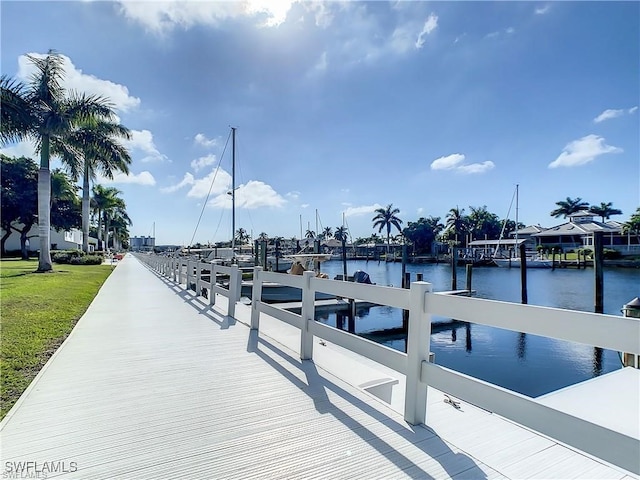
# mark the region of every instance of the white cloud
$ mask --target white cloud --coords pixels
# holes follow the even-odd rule
[[[205,156],[192,161],[190,164],[191,168],[196,172],[207,166],[214,164],[216,161],[216,156],[212,154]]]
[[[289,0],[270,1],[266,0],[250,0],[231,2],[216,2],[167,0],[155,2],[133,1],[120,1],[120,13],[129,19],[138,22],[150,31],[159,34],[163,34],[177,27],[187,29],[197,25],[218,26],[223,20],[243,17],[255,19],[257,25],[268,27],[277,26],[284,22],[293,2]]]
[[[285,196],[294,200],[297,200],[300,196],[300,192],[298,191],[293,191],[286,193]]]
[[[581,166],[589,163],[595,160],[598,156],[609,153],[620,153],[624,151],[620,148],[607,145],[604,138],[591,134],[571,142],[565,146],[562,153],[552,162],[548,166],[549,168]]]
[[[154,186],[156,183],[156,181],[152,174],[148,171],[143,171],[137,174],[129,173],[128,175],[121,172],[114,175],[114,179],[109,179],[105,177],[101,177],[98,179],[98,183],[105,184],[134,184],[150,186]]]
[[[378,203],[371,205],[367,205],[355,207],[350,207],[345,210],[344,213],[346,217],[351,217],[360,216],[372,213],[376,210],[383,207]]]
[[[232,179],[231,175],[223,169],[214,169],[205,177],[198,179],[194,179],[192,186],[187,195],[188,197],[199,198],[204,198],[210,195],[218,195],[225,194],[231,189]]]
[[[418,37],[415,43],[415,48],[422,48],[425,42],[425,36],[430,34],[437,28],[438,24],[438,16],[433,13],[431,13],[425,22],[423,28]]]
[[[125,147],[132,150],[137,150],[142,152],[147,155],[141,159],[142,162],[155,162],[167,160],[167,157],[159,152],[154,142],[152,133],[148,130],[131,130],[131,139],[122,141]]]
[[[515,29],[512,27],[508,27],[505,31],[505,33],[510,34],[511,34],[515,33]]]
[[[626,114],[634,114],[638,110],[638,106],[636,106],[626,109],[606,109],[592,121],[595,123],[599,123],[604,121],[622,116]]]
[[[27,141],[22,141],[9,146],[4,148],[0,148],[0,153],[10,157],[24,157],[33,159],[35,161],[39,162],[39,155],[36,154],[35,147],[31,142]]]
[[[166,193],[171,193],[176,191],[184,187],[189,185],[193,185],[195,180],[192,174],[187,172],[179,183],[168,187],[164,187],[160,189],[161,192]]]
[[[61,55],[65,72],[65,74],[62,86],[68,90],[72,90],[81,93],[103,96],[109,100],[117,111],[126,112],[133,110],[140,105],[140,99],[129,95],[128,87],[107,80],[103,80],[91,75],[84,74],[81,70],[76,68],[69,57]],[[18,59],[19,68],[16,76],[22,80],[28,82],[32,74],[36,72],[36,69],[26,55],[21,55]],[[44,58],[46,54],[30,53],[31,57]]]
[[[484,162],[458,166],[456,169],[457,172],[465,174],[479,174],[484,173],[495,168],[495,164],[491,161],[486,161]]]
[[[477,174],[484,173],[496,167],[492,161],[486,161],[482,163],[463,164],[466,155],[457,153],[446,156],[440,157],[432,162],[430,166],[432,170],[453,170],[459,173],[466,174]]]
[[[547,4],[547,5],[541,7],[537,7],[535,10],[535,14],[540,15],[546,14],[550,9],[550,5]]]
[[[594,119],[594,123],[599,123],[606,120],[615,118],[623,115],[626,112],[622,109],[608,109],[604,111]]]
[[[440,157],[432,162],[430,166],[432,170],[449,170],[454,169],[465,159],[465,155],[458,153]]]
[[[253,209],[264,207],[282,207],[287,201],[274,190],[271,186],[260,181],[252,180],[241,186],[236,190],[235,197],[236,208]],[[217,196],[210,201],[208,205],[212,207],[230,209],[232,205],[232,200],[230,195],[225,193]]]
[[[218,145],[218,140],[216,139],[208,139],[204,134],[200,133],[199,133],[195,135],[194,140],[196,144],[204,147],[209,148],[214,147]]]

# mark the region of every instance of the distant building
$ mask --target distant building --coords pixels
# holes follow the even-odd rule
[[[148,237],[141,236],[143,237],[130,237],[129,241],[130,245],[130,251],[152,251],[155,247],[155,238],[150,236]]]
[[[637,254],[638,241],[637,237],[626,236],[622,234],[622,223],[613,221],[604,223],[594,219],[594,214],[585,210],[569,215],[569,221],[542,231],[532,235],[541,247],[560,247],[564,251],[586,248],[594,249],[594,232],[603,232],[603,247],[618,250],[623,254],[634,250]]]

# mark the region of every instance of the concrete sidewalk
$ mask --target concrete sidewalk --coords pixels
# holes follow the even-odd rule
[[[467,404],[459,411],[442,402],[442,396],[430,395],[429,428],[408,426],[397,411],[311,362],[301,362],[294,352],[295,336],[276,340],[262,332],[258,335],[241,322],[225,316],[226,298],[217,296],[215,306],[148,270],[129,254],[117,266],[65,343],[60,347],[1,424],[3,478],[306,478],[570,478],[629,478],[625,472]],[[238,305],[237,318],[248,315],[249,307]],[[348,359],[340,366],[345,370],[353,370]]]

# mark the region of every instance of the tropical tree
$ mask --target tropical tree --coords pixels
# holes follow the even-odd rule
[[[376,215],[372,219],[374,229],[377,227],[380,234],[384,228],[386,231],[386,235],[387,253],[389,253],[391,228],[395,227],[399,233],[401,230],[402,220],[396,215],[401,212],[398,208],[394,208],[391,203],[384,208],[379,208],[375,210]]]
[[[113,248],[118,249],[128,243],[129,237],[130,237],[128,227],[132,225],[132,222],[128,215],[124,212],[116,211],[111,218],[110,223],[111,227],[113,230]]]
[[[592,205],[589,209],[590,212],[601,217],[603,223],[613,215],[621,215],[622,211],[618,209],[612,207],[612,202],[601,202],[599,206]]]
[[[114,173],[119,172],[128,174],[131,158],[127,149],[118,142],[118,138],[130,139],[130,133],[127,128],[119,124],[95,117],[84,122],[68,135],[67,142],[79,153],[75,156],[66,159],[67,166],[74,178],[82,177],[82,216],[83,250],[88,251],[90,205],[90,183],[96,179],[96,174],[100,173],[108,179],[113,179]]]
[[[422,217],[415,222],[408,222],[407,226],[403,230],[403,235],[413,246],[415,252],[422,253],[431,251],[431,246],[433,242],[444,227],[440,222],[440,217],[430,217],[426,219]]]
[[[243,228],[241,227],[236,230],[235,237],[236,241],[241,245],[247,243],[250,239],[250,237],[249,233]]]
[[[336,227],[334,234],[333,232],[333,237],[337,240],[342,242],[346,242],[348,237],[348,231],[347,227],[343,226],[338,226],[340,227]]]
[[[467,218],[468,231],[477,239],[498,239],[501,229],[501,224],[497,215],[488,211],[486,206],[478,207],[470,206],[470,212]]]
[[[78,187],[74,184],[72,180],[65,172],[60,169],[56,169],[51,172],[51,226],[57,230],[69,231],[74,228],[80,228],[82,219],[80,200],[77,194]]]
[[[122,208],[122,200],[119,196],[122,192],[114,187],[105,187],[98,184],[93,186],[93,197],[91,200],[92,208],[98,223],[98,238],[99,242],[98,249],[100,250],[104,248],[104,241],[105,239],[103,227],[106,216],[105,212],[107,212],[115,208]]]
[[[124,200],[120,198],[116,198],[112,206],[104,211],[103,215],[106,235],[106,245],[108,250],[109,244],[109,232],[112,226],[112,221],[116,218],[123,222],[127,222],[132,225],[132,222],[128,215],[126,211],[126,205]],[[112,245],[115,247],[115,238]]]
[[[26,244],[28,233],[36,223],[37,201],[37,188],[38,168],[36,163],[27,158],[11,158],[0,154],[0,177],[1,181],[0,214],[1,225],[4,232],[0,242],[2,255],[5,255],[5,243],[13,231],[17,232],[20,236],[22,259],[28,259]]]
[[[266,242],[270,241],[269,240],[269,235],[265,232],[261,232],[258,237],[258,240]]]
[[[462,209],[456,207],[450,209],[446,217],[446,229],[443,235],[446,239],[454,241],[458,243],[460,237],[464,239],[467,228],[467,218],[464,214],[464,208]]]
[[[635,232],[636,234],[640,233],[640,207],[638,207],[633,215],[632,214],[629,220],[623,224],[623,231],[625,234]]]
[[[312,239],[316,237],[316,232],[310,229],[308,229],[305,233],[305,238],[308,239]]]
[[[322,233],[324,239],[327,239],[332,238],[333,234],[333,231],[331,227],[327,226],[328,227],[325,227]]]
[[[550,212],[550,215],[556,218],[563,216],[563,218],[567,218],[570,215],[579,211],[586,210],[589,208],[589,203],[582,201],[582,198],[578,197],[574,199],[567,197],[566,200],[563,200],[556,202],[557,208]]]
[[[40,167],[38,173],[38,209],[39,255],[38,272],[44,272],[52,270],[50,250],[50,199],[51,195],[50,172],[50,158],[52,153],[67,159],[73,158],[76,152],[66,142],[68,135],[79,125],[95,117],[111,120],[115,118],[115,113],[110,103],[104,97],[73,93],[68,93],[62,85],[65,74],[61,55],[51,50],[42,58],[31,55],[26,56],[36,68],[36,72],[27,85],[4,76],[0,78],[2,122],[0,128],[0,137],[3,143],[29,139],[35,141],[36,149],[40,154]]]

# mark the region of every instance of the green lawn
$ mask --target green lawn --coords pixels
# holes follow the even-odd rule
[[[0,325],[1,329],[0,356],[0,418],[3,418],[42,367],[69,334],[87,308],[114,267],[101,265],[90,266],[78,265],[54,265],[54,271],[46,274],[34,273],[37,268],[37,261],[3,260],[0,264]]]

